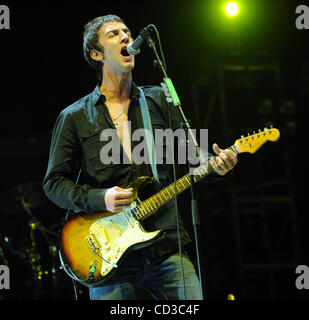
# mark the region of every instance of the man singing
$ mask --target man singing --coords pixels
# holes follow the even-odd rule
[[[135,58],[127,52],[126,48],[133,40],[130,30],[122,19],[114,15],[105,15],[92,20],[85,25],[83,43],[85,60],[97,71],[98,84],[92,92],[63,110],[58,117],[53,130],[48,167],[43,183],[44,190],[49,199],[62,208],[68,209],[76,213],[83,212],[90,214],[103,211],[118,212],[130,204],[133,190],[125,187],[138,176],[152,176],[151,166],[145,163],[135,164],[131,153],[137,143],[131,139],[131,132],[144,127],[139,98],[139,90],[132,78],[132,73],[135,63]],[[157,214],[143,221],[143,227],[148,231],[163,229],[166,236],[151,245],[141,249],[133,250],[119,267],[115,275],[103,283],[90,288],[90,300],[122,300],[136,299],[142,287],[156,299],[201,299],[200,284],[193,265],[183,249],[179,253],[179,242],[182,249],[190,240],[181,220],[179,224],[180,238],[177,233],[177,221],[174,200],[160,208]],[[153,130],[168,128],[168,106],[162,89],[157,86],[142,86],[146,98]],[[100,141],[101,132],[107,129],[116,129],[122,152],[121,163],[104,164],[100,157],[100,151],[107,141]],[[237,156],[233,151],[220,149],[215,143],[213,149],[217,156],[211,157],[210,161],[218,175],[224,175],[237,164]],[[155,186],[157,191],[172,182],[172,166],[164,163],[157,165],[159,181]],[[173,130],[180,127],[181,118],[176,108],[171,108],[171,125]],[[77,182],[77,176],[81,168],[81,174]]]

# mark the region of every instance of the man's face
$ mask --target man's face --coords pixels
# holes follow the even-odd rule
[[[99,42],[103,50],[104,68],[106,67],[110,69],[113,73],[126,73],[130,71],[134,68],[134,56],[127,54],[126,48],[129,43],[133,41],[130,30],[126,27],[125,23],[114,21],[107,23],[103,25],[99,31]]]

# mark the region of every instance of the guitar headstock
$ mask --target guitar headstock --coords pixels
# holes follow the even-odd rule
[[[264,131],[259,130],[259,132],[245,137],[243,136],[239,139],[235,141],[234,145],[239,153],[247,152],[251,153],[255,153],[262,145],[268,141],[272,141],[273,142],[278,140],[280,136],[280,133],[278,129],[274,128],[265,128]]]

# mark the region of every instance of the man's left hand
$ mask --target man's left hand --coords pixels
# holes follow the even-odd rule
[[[218,174],[222,176],[234,168],[238,161],[236,153],[229,149],[220,149],[216,143],[214,144],[213,145],[213,151],[218,155],[215,157],[210,158],[210,162],[214,169]]]

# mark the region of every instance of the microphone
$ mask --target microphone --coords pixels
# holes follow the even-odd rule
[[[143,28],[138,37],[132,42],[127,46],[127,51],[129,54],[134,56],[140,53],[140,49],[143,43],[147,38],[149,34],[147,30],[147,26],[146,28]]]
[[[88,278],[89,280],[93,280],[94,278],[95,273],[97,268],[97,260],[92,260],[90,265],[89,268]]]

